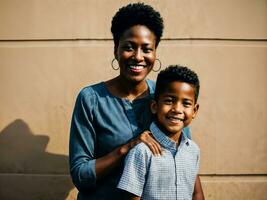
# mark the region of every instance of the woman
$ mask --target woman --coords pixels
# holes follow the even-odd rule
[[[154,82],[145,79],[153,67],[156,57],[156,49],[160,41],[163,30],[163,21],[159,13],[150,6],[140,3],[130,4],[120,9],[113,18],[111,30],[113,35],[114,45],[114,55],[119,65],[119,75],[113,79],[84,88],[77,97],[72,119],[70,139],[70,170],[73,182],[79,191],[78,199],[121,199],[121,195],[116,188],[122,170],[123,158],[132,147],[142,141],[148,145],[154,154],[160,154],[161,149],[158,143],[144,130],[147,130],[151,121],[151,114],[149,108],[149,103],[154,91]]]

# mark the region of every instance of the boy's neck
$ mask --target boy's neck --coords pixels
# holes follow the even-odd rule
[[[182,131],[179,132],[172,135],[169,135],[168,137],[175,142],[176,142],[177,146],[179,146],[181,141],[182,136],[181,138]]]
[[[159,129],[168,137],[177,144],[178,147],[180,143],[182,136],[181,138],[182,130],[178,131],[180,132],[172,133],[168,132],[167,130],[156,121],[156,123]]]

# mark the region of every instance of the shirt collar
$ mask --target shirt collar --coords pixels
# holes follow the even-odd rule
[[[155,122],[152,122],[150,126],[150,130],[155,138],[160,144],[162,146],[167,149],[174,151],[177,151],[177,143],[172,140],[161,131],[158,127]],[[189,140],[185,133],[182,131],[181,137],[182,136],[180,144],[181,147],[184,144],[189,145]]]

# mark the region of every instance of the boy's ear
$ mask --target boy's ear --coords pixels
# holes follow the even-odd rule
[[[151,100],[150,108],[152,113],[152,114],[156,114],[157,112],[157,102],[155,100]]]
[[[194,111],[192,118],[194,119],[196,116],[198,112],[199,108],[199,104],[196,103],[194,107],[193,113]]]

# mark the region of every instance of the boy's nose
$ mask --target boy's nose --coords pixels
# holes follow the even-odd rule
[[[179,103],[177,103],[173,105],[173,111],[177,112],[178,113],[182,113],[182,105]]]

